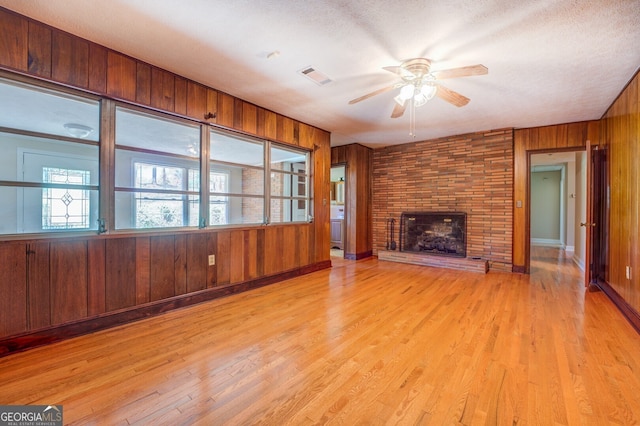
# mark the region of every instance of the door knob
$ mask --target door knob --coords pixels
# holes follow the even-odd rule
[[[589,226],[594,227],[597,225],[594,223],[580,223],[580,226],[585,226],[583,227]]]

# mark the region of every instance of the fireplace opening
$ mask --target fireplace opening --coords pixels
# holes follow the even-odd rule
[[[466,213],[462,212],[405,212],[401,214],[400,227],[399,246],[400,251],[466,258]]]

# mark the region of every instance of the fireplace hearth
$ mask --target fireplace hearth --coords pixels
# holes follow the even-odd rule
[[[460,212],[405,212],[401,214],[400,227],[400,251],[454,257],[466,257],[466,213]]]

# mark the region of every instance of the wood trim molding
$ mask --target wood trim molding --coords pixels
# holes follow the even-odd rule
[[[605,282],[601,282],[599,281],[596,285],[604,292],[627,319],[638,333],[640,334],[640,313],[636,311],[633,307],[618,294],[615,289]]]
[[[0,340],[0,358],[18,352],[72,338],[151,317],[176,309],[216,299],[250,290],[331,267],[331,262],[327,260],[293,270],[236,284],[211,288],[146,304],[130,309],[122,310],[57,326],[46,328]]]

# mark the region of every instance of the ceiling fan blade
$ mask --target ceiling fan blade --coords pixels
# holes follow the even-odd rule
[[[437,79],[443,79],[464,77],[469,76],[484,75],[488,73],[488,69],[483,65],[480,64],[444,70],[430,72]]]
[[[454,91],[439,85],[436,91],[436,96],[458,107],[466,106],[470,100],[470,99]]]
[[[391,115],[391,118],[397,118],[401,117],[404,113],[406,108],[406,101],[401,105],[396,102],[394,102],[395,105]]]
[[[349,105],[354,104],[372,97],[386,92],[394,89],[398,86],[395,84],[390,86],[384,87],[375,91],[354,99],[348,102]]]
[[[388,71],[397,75],[403,78],[415,78],[416,76],[412,72],[405,68],[400,66],[387,66],[382,68],[387,71]]]

